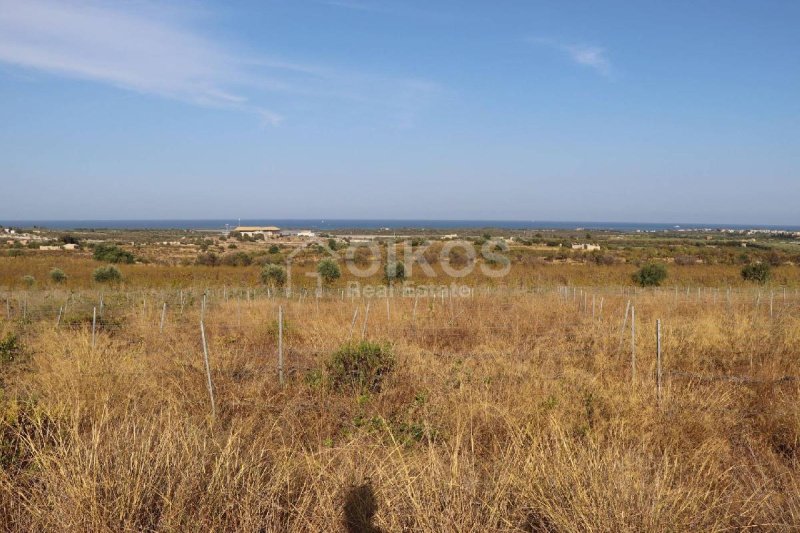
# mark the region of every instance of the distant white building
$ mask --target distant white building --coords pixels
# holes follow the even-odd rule
[[[243,236],[253,237],[257,235],[263,236],[265,238],[272,238],[280,236],[280,228],[273,226],[238,226],[231,231],[239,233]]]
[[[317,235],[313,232],[309,230],[302,230],[304,231],[299,231],[297,234],[298,237],[303,238],[315,238]]]
[[[592,251],[601,250],[600,246],[596,244],[584,243],[578,243],[576,244],[572,244],[572,249],[575,250]]]

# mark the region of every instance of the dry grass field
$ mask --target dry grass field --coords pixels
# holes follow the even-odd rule
[[[47,286],[9,292],[8,312],[2,308],[2,428],[0,432],[0,523],[9,531],[656,531],[795,530],[800,522],[800,380],[800,300],[795,289],[635,289],[600,283],[581,288],[525,284],[521,274],[502,287],[477,286],[466,296],[349,298],[336,289],[319,298],[305,290],[287,297],[252,289],[250,280],[223,287],[208,278],[178,290],[159,276],[157,266],[123,265],[129,284],[102,292],[103,306],[92,342],[92,313],[102,294],[93,288]],[[662,320],[662,392],[658,396],[655,323]],[[284,385],[278,377],[278,307],[283,310]],[[550,283],[582,269],[564,265],[545,268]],[[210,373],[206,374],[200,330],[201,312],[207,337]],[[635,309],[635,336],[624,314],[629,301]],[[27,262],[26,268],[44,270],[49,263]],[[215,403],[213,415],[207,381],[210,374]],[[79,262],[64,267],[74,281]],[[210,283],[204,312],[201,294]]]

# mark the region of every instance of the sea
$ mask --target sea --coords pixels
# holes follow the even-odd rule
[[[143,230],[147,229],[208,230],[224,230],[239,226],[275,226],[289,230],[314,230],[318,231],[354,229],[373,230],[399,230],[406,229],[425,230],[483,230],[496,229],[519,230],[582,230],[632,232],[651,232],[687,230],[764,230],[798,232],[800,225],[701,224],[691,223],[684,224],[641,222],[554,221],[520,220],[443,220],[421,219],[147,219],[121,220],[0,220],[3,227],[38,228],[56,230],[105,229],[120,229]]]

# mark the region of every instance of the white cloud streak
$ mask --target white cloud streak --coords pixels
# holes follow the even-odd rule
[[[427,99],[431,93],[430,87],[415,89],[417,85],[428,83],[413,79],[384,82],[377,76],[271,58],[251,58],[217,42],[188,27],[183,17],[159,4],[144,2],[126,4],[73,0],[0,0],[0,62],[66,77],[89,80],[137,92],[171,98],[201,106],[242,111],[254,114],[270,125],[280,125],[284,116],[264,103],[270,93],[297,98],[323,97],[345,99],[355,102],[366,100],[393,111],[408,107],[407,91],[412,90],[412,98]]]
[[[577,64],[591,68],[596,72],[609,78],[612,74],[612,66],[605,49],[601,47],[579,44],[568,44],[545,38],[527,38],[527,42],[559,50]]]

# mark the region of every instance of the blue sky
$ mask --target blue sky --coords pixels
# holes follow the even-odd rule
[[[390,218],[636,221],[800,224],[800,1],[734,1],[608,2],[300,0],[200,2],[0,0],[0,219],[262,218]]]

